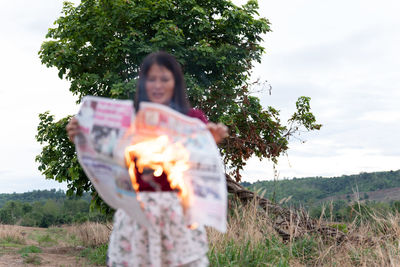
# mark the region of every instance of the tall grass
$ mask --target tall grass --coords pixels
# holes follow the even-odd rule
[[[209,254],[210,266],[297,266],[299,261],[291,257],[290,247],[286,246],[281,240],[274,229],[272,220],[267,216],[262,216],[256,202],[250,203],[244,206],[235,202],[232,204],[228,218],[227,232],[223,234],[211,228],[207,229],[209,244]]]
[[[6,244],[4,243],[11,244],[18,244],[22,245],[26,243],[25,240],[25,236],[24,238],[25,232],[21,231],[20,227],[14,226],[4,225],[0,224],[0,244]]]
[[[208,237],[211,249],[218,251],[222,250],[228,246],[228,244],[245,244],[251,249],[259,245],[259,243],[264,241],[267,233],[271,233],[271,238],[275,232],[270,221],[264,216],[259,216],[256,203],[252,203],[246,206],[243,206],[235,202],[231,208],[228,218],[227,230],[225,234],[223,234],[211,228],[207,228]]]
[[[346,230],[346,237],[339,242],[333,238],[325,237],[320,234],[306,234],[300,237],[292,238],[287,242],[283,241],[274,228],[274,222],[273,215],[266,213],[259,209],[256,201],[245,206],[234,202],[229,210],[227,233],[222,234],[208,227],[207,231],[209,242],[209,254],[210,266],[338,266],[342,267],[353,266],[400,266],[400,213],[382,213],[372,210],[367,213],[359,213],[352,223],[328,222],[325,216],[321,216],[320,221]],[[104,264],[108,241],[111,229],[110,225],[89,222],[83,224],[63,227],[63,230],[51,229],[51,234],[66,234],[66,240],[72,239],[76,241],[75,246],[83,246],[87,248],[82,251],[81,256],[86,258],[94,264]],[[27,237],[20,227],[15,227],[0,225],[0,245],[5,243],[24,244]],[[290,232],[295,233],[301,232],[294,223],[289,226]]]
[[[373,211],[368,214],[359,214],[353,223],[347,224],[336,222],[330,223],[346,230],[346,237],[340,242],[332,238],[322,236],[318,234],[306,234],[300,237],[291,239],[284,243],[275,230],[273,216],[260,210],[256,202],[252,202],[247,205],[233,203],[229,211],[227,232],[223,234],[208,227],[207,231],[209,242],[209,254],[210,266],[339,266],[343,267],[350,266],[400,266],[400,214],[396,213],[383,215]],[[110,231],[110,227],[103,224],[93,223],[84,224],[71,226],[67,232],[76,235],[84,246],[93,248],[82,252],[82,256],[89,259],[89,255],[93,255],[103,263]],[[290,232],[295,233],[300,232],[297,225],[289,225]],[[322,215],[320,223],[326,220]]]
[[[222,234],[212,229],[207,229],[210,247],[209,256],[211,266],[400,266],[400,214],[394,213],[384,216],[377,212],[372,211],[368,214],[359,214],[353,223],[346,225],[339,222],[331,223],[331,225],[337,225],[346,229],[346,237],[340,242],[334,239],[316,234],[306,234],[301,237],[295,238],[285,243],[276,233],[273,227],[273,215],[262,213],[257,207],[257,203],[253,202],[247,205],[234,204],[229,215],[227,232]],[[290,225],[291,232],[301,232],[296,229],[297,225]],[[321,224],[323,216],[321,216]]]
[[[86,222],[82,224],[77,224],[70,226],[66,228],[70,239],[74,239],[76,238],[79,244],[85,247],[95,247],[103,245],[108,243],[109,238],[111,230],[111,226],[105,224],[94,222]]]

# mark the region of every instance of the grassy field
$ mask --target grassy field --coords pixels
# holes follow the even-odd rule
[[[353,223],[345,224],[332,221],[332,225],[339,225],[346,233],[346,238],[339,243],[334,240],[318,235],[306,235],[284,243],[273,228],[273,222],[268,213],[260,217],[260,212],[254,203],[246,206],[239,205],[230,210],[227,233],[223,234],[208,228],[210,266],[360,266],[400,266],[400,215],[396,213],[389,216],[380,216],[375,213],[369,214],[368,218],[359,217]],[[33,228],[16,226],[0,225],[0,266],[105,266],[107,244],[111,226],[92,223],[87,223],[80,225],[46,228]],[[295,230],[296,225],[290,226]]]
[[[400,266],[400,214],[396,213],[384,217],[376,213],[372,213],[365,217],[359,216],[353,223],[347,224],[336,222],[327,223],[338,227],[346,233],[345,240],[339,241],[316,234],[306,234],[299,238],[284,242],[273,228],[272,216],[260,216],[259,211],[253,203],[245,207],[241,206],[234,208],[229,218],[228,230],[226,234],[221,234],[210,228],[208,232],[210,246],[209,257],[211,266],[341,266]],[[296,225],[290,225],[292,232],[296,232]]]

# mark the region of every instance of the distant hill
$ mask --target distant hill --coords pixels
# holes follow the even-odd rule
[[[0,195],[0,208],[4,206],[8,201],[15,201],[26,202],[30,203],[38,201],[40,202],[44,202],[48,200],[52,200],[59,201],[67,199],[66,193],[62,190],[50,189],[52,190],[34,190],[29,192],[19,193],[10,193],[12,194],[2,193]],[[82,199],[90,201],[90,195],[88,194],[84,194],[82,198]]]
[[[89,193],[85,193],[82,197],[68,197],[64,191],[52,189],[53,190],[35,190],[31,192],[6,194],[0,194],[0,224],[18,225],[36,227],[48,227],[53,225],[57,225],[77,223],[81,223],[87,221],[105,222],[111,220],[113,213],[104,214],[97,210],[90,210],[90,202],[91,198]]]
[[[365,199],[383,201],[400,200],[400,170],[396,171],[392,171],[365,173],[364,172],[356,175],[344,175],[339,177],[325,178],[321,177],[299,178],[287,179],[275,181],[259,181],[251,184],[246,182],[243,185],[253,190],[257,190],[262,191],[266,189],[265,196],[271,199],[273,198],[277,201],[290,197],[289,204],[299,204],[307,206],[313,205],[322,201],[341,199],[354,199],[357,195],[361,199]]]
[[[400,187],[397,187],[393,188],[383,189],[379,190],[366,192],[361,192],[350,194],[337,195],[328,197],[321,200],[322,202],[340,200],[358,200],[365,201],[367,200],[372,201],[383,202],[400,201]]]

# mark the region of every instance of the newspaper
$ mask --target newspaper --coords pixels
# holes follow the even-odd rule
[[[76,117],[78,121],[80,133],[75,137],[75,141],[78,160],[86,174],[96,189],[102,199],[110,206],[115,209],[122,209],[139,223],[143,225],[148,225],[148,221],[141,209],[127,169],[125,165],[124,158],[123,144],[124,140],[129,140],[132,135],[130,132],[131,126],[134,119],[134,111],[132,101],[117,100],[117,101],[105,98],[89,96],[83,98],[80,110]]]
[[[139,110],[135,117],[132,100],[115,100],[89,96],[84,98],[77,118],[79,122],[81,133],[76,139],[78,158],[85,172],[104,201],[114,208],[121,208],[133,218],[143,225],[149,225],[140,207],[124,158],[124,153],[127,146],[164,135],[168,136],[172,146],[177,143],[181,144],[189,153],[189,168],[183,173],[185,189],[188,193],[185,217],[187,224],[197,224],[211,226],[222,232],[226,232],[226,219],[227,199],[226,184],[222,160],[213,138],[203,122],[198,119],[186,116],[164,105],[142,102]]]

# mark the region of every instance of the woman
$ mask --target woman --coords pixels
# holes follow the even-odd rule
[[[122,210],[117,210],[114,219],[114,226],[110,239],[107,265],[113,266],[208,266],[207,252],[208,248],[206,234],[204,226],[193,230],[188,228],[184,220],[182,208],[176,192],[170,186],[165,172],[159,177],[155,178],[150,170],[145,170],[140,174],[136,168],[136,176],[139,187],[138,197],[143,204],[143,210],[153,227],[149,229],[138,224]],[[225,125],[208,122],[203,112],[199,110],[191,109],[187,97],[185,84],[181,67],[173,56],[164,52],[158,52],[148,55],[144,60],[140,69],[138,85],[135,101],[135,107],[137,111],[141,102],[146,101],[166,105],[188,116],[195,117],[206,123],[208,128],[217,143],[227,136],[227,129]],[[78,124],[76,119],[72,119],[67,126],[67,131],[71,141],[78,132]]]

